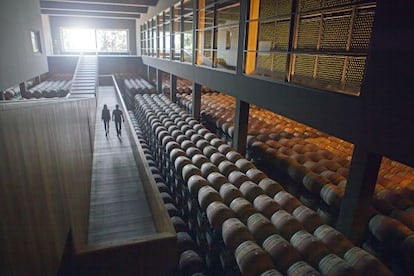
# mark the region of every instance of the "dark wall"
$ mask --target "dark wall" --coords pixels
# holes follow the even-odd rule
[[[50,16],[50,23],[52,40],[53,46],[53,50],[54,54],[61,54],[62,50],[61,42],[60,27],[89,28],[100,28],[117,29],[117,28],[129,30],[129,46],[130,54],[136,55],[137,51],[136,44],[136,27],[135,20],[129,19],[118,19],[96,18],[70,17]]]
[[[0,60],[0,91],[42,74],[48,71],[46,56],[44,48],[40,10],[40,6],[39,1],[13,0],[2,0],[0,3]],[[40,31],[41,39],[41,43],[43,48],[41,53],[33,53],[30,32],[31,31]]]
[[[135,56],[134,57],[128,56],[98,56],[99,75],[125,74],[138,74],[142,76],[146,76],[146,67],[143,63],[141,57]]]

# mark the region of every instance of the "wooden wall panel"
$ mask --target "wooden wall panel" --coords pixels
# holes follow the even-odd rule
[[[41,275],[56,275],[70,226],[80,242],[86,243],[87,234],[92,157],[92,141],[93,133],[90,126],[94,126],[96,104],[94,99],[62,102],[54,101],[42,103],[1,105],[0,110],[0,207],[0,234],[2,238],[0,246],[0,274]]]

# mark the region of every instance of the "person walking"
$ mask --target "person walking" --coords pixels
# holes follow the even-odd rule
[[[124,117],[122,112],[119,108],[119,106],[117,103],[115,111],[114,109],[112,115],[112,120],[115,121],[115,125],[117,133],[117,136],[120,136],[121,134],[121,118],[124,123]]]
[[[106,136],[109,134],[109,125],[110,117],[110,113],[109,109],[108,109],[106,104],[105,103],[102,110],[102,114],[101,116],[102,120],[104,123],[105,132]]]

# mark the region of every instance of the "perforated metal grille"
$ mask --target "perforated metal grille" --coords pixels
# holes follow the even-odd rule
[[[257,58],[257,68],[256,68],[259,72],[268,71],[270,72],[271,71],[272,59],[270,54],[266,53],[258,53]]]
[[[212,47],[212,32],[210,29],[209,31],[205,31],[204,34],[204,49],[211,49]]]
[[[349,30],[351,15],[350,11],[346,14],[336,15],[328,17],[324,17],[323,24],[323,30],[321,42],[321,49],[342,50],[346,50],[349,34]]]
[[[366,58],[349,58],[346,72],[345,77],[345,83],[348,85],[356,86],[360,86],[364,77],[364,72],[365,68]]]
[[[275,9],[277,2],[277,0],[261,0],[260,3],[260,17],[268,17],[275,16],[276,14],[276,9]]]
[[[278,49],[280,49],[287,50],[288,48],[289,39],[289,35],[290,21],[278,21],[280,22],[276,22],[276,26],[274,43],[275,43],[274,47]]]
[[[291,13],[292,0],[279,0],[277,4],[278,4],[277,9],[277,15],[286,15]]]
[[[329,8],[333,8],[339,6],[346,6],[358,1],[359,0],[301,0],[300,3],[300,7],[299,5],[300,12],[305,12],[323,9]]]
[[[273,54],[273,71],[283,73],[285,73],[286,69],[287,54]]]
[[[302,13],[303,12],[320,9],[321,7],[321,1],[319,0],[302,0],[301,2],[300,0],[300,5],[299,9]]]
[[[317,47],[318,40],[319,36],[319,31],[321,22],[321,18],[322,17],[318,16],[316,17],[304,19],[301,19],[299,25],[298,39],[297,46],[298,49],[316,49]]]
[[[339,83],[341,81],[343,69],[344,62],[344,58],[340,57],[328,56],[319,56],[318,59],[317,75],[317,79],[321,80],[325,82],[335,83]]]
[[[260,24],[259,35],[259,51],[269,51],[272,46],[272,43],[274,35],[275,23],[273,22],[265,22]]]
[[[315,61],[316,56],[312,55],[296,55],[295,70],[295,75],[300,76],[309,77],[313,77],[313,76]]]
[[[368,48],[371,37],[371,33],[375,16],[375,12],[374,7],[370,9],[358,10],[356,16],[353,30],[351,48],[357,50],[367,50]]]

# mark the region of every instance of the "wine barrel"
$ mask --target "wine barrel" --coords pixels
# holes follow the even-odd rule
[[[225,203],[228,205],[230,205],[230,204],[235,198],[242,197],[243,195],[237,187],[232,184],[228,183],[223,183],[225,184],[222,184],[219,191],[220,195]]]
[[[306,275],[317,276],[321,275],[320,273],[311,266],[305,262],[303,261],[298,261],[289,267],[287,274],[289,276],[301,276]]]
[[[216,153],[213,153],[210,157],[211,162],[217,166],[222,162],[222,161],[227,160],[226,157],[226,156],[219,152],[214,152]]]
[[[394,275],[390,270],[375,257],[370,254],[364,250],[358,247],[353,247],[344,254],[344,258],[346,262],[362,275],[385,275],[383,276]]]
[[[243,173],[239,171],[232,171],[228,176],[228,178],[229,182],[236,186],[238,189],[241,185],[241,184],[245,182],[245,181],[249,181],[250,179],[248,176]]]
[[[330,206],[332,206],[339,209],[341,201],[344,195],[344,190],[334,185],[330,184],[325,184],[327,185],[324,185],[320,192],[320,195],[323,200]]]
[[[319,262],[327,255],[330,253],[326,246],[318,239],[309,233],[303,230],[300,230],[293,235],[290,240],[291,244],[294,246],[310,265],[314,267],[318,267]]]
[[[209,184],[206,179],[201,176],[197,175],[194,175],[190,177],[187,183],[189,191],[192,197],[193,198],[197,198],[199,190],[201,187],[208,186]]]
[[[254,164],[251,162],[245,159],[240,159],[236,161],[235,164],[239,169],[241,171],[244,173],[245,173],[249,170],[253,168],[256,168]]]
[[[267,195],[263,194],[256,197],[253,202],[254,207],[266,217],[270,219],[273,214],[281,209],[280,205],[277,203],[270,197]]]
[[[324,223],[322,219],[316,212],[309,208],[303,205],[300,205],[302,206],[298,206],[293,212],[292,215],[302,224],[305,229],[311,233],[312,233],[316,230],[315,229],[322,225]]]
[[[314,235],[322,241],[332,252],[340,257],[344,256],[346,252],[354,246],[351,241],[350,241],[341,233],[335,229],[328,225],[321,225],[314,231]]]
[[[279,210],[272,215],[271,220],[272,222],[275,226],[279,234],[283,237],[288,240],[290,240],[293,235],[297,232],[301,230],[303,230],[303,226],[290,214],[283,210]]]
[[[270,269],[273,269],[274,267],[270,258],[263,249],[260,248],[257,244],[252,241],[245,241],[236,248],[235,253],[235,257],[240,270],[243,275],[259,275],[264,272]]]
[[[273,198],[277,193],[284,190],[282,186],[277,182],[272,179],[268,178],[265,178],[261,180],[258,185],[267,195]]]
[[[251,202],[253,202],[256,197],[262,194],[264,194],[264,191],[255,183],[251,181],[246,181],[242,183],[239,189],[246,199],[250,201]]]
[[[274,200],[284,209],[288,212],[291,213],[298,207],[302,205],[302,204],[299,200],[289,193],[285,191],[281,191],[274,196]]]
[[[201,170],[194,165],[192,164],[186,164],[182,169],[182,176],[185,182],[187,182],[191,176],[197,175],[201,176],[202,175]]]
[[[188,228],[187,225],[181,217],[177,216],[170,217],[176,232],[188,232]]]
[[[222,174],[218,172],[211,172],[207,177],[208,182],[217,190],[219,190],[221,186],[222,185],[228,182],[227,178]]]
[[[198,200],[199,204],[202,209],[202,210],[206,210],[206,209],[209,205],[211,203],[215,201],[222,202],[222,197],[221,199],[220,195],[213,187],[209,186],[204,186],[200,188],[198,194]]]
[[[227,249],[234,253],[235,249],[242,243],[248,240],[254,241],[254,238],[252,234],[246,226],[239,219],[235,218],[230,218],[223,222],[222,229],[222,237]]]
[[[256,242],[260,245],[262,245],[264,241],[265,240],[270,236],[274,234],[276,234],[277,231],[275,227],[271,222],[271,221],[259,213],[255,213],[248,218],[247,222],[247,226],[255,238]]]
[[[359,276],[360,274],[353,268],[349,265],[348,265],[346,261],[334,254],[327,254],[319,263],[319,270],[323,275],[330,276]]]
[[[218,231],[222,229],[222,225],[226,220],[230,218],[235,217],[235,214],[233,210],[228,207],[223,203],[218,201],[214,201],[208,206],[206,211],[207,217],[211,226],[214,228],[212,229],[218,230]]]
[[[285,273],[291,265],[301,260],[299,252],[286,240],[278,234],[275,234],[268,237],[263,243],[263,247],[265,250],[271,257],[277,269]]]
[[[204,264],[202,258],[194,251],[192,250],[188,250],[183,252],[180,256],[179,261],[179,268],[183,275],[192,275],[205,271],[205,269]]]
[[[201,173],[204,177],[208,177],[209,174],[215,172],[219,172],[217,166],[210,162],[206,162],[202,164],[200,168],[201,172]]]
[[[230,173],[234,171],[238,171],[239,170],[237,166],[231,162],[227,160],[223,161],[218,165],[219,170],[223,175],[228,176],[229,176]]]
[[[260,276],[281,276],[284,274],[282,274],[278,271],[275,269],[271,269],[269,270],[268,270],[260,274]]]
[[[245,199],[246,198],[238,197],[233,200],[230,204],[230,208],[236,213],[238,218],[244,223],[246,224],[247,223],[247,219],[253,214],[257,212],[257,211],[250,202]]]
[[[178,254],[180,254],[185,251],[190,250],[194,250],[195,248],[195,244],[193,240],[190,235],[186,232],[177,232],[177,242]]]
[[[265,175],[262,171],[255,168],[252,168],[247,171],[246,170],[246,175],[254,182],[258,184],[261,180],[267,178],[266,173]]]

